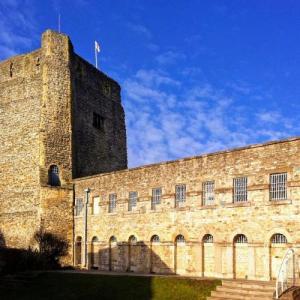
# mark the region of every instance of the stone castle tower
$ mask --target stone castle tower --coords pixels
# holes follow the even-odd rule
[[[72,44],[67,36],[48,30],[42,35],[42,47],[31,53],[14,57],[0,63],[0,172],[1,176],[0,187],[0,231],[8,247],[26,247],[31,244],[34,232],[42,227],[54,233],[62,234],[73,245],[73,186],[72,179],[85,176],[127,168],[126,132],[123,109],[120,98],[120,85],[74,53]]]

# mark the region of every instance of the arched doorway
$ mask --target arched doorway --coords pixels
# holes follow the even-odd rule
[[[211,234],[207,234],[203,236],[202,243],[202,264],[203,268],[202,273],[204,277],[210,277],[214,276],[215,264],[214,242],[213,237]]]
[[[82,262],[82,239],[79,235],[76,239],[75,244],[75,265],[77,266],[81,266]]]
[[[128,272],[133,272],[136,270],[136,266],[137,252],[137,238],[133,235],[132,234],[129,238],[128,243],[128,269],[127,267]]]
[[[174,272],[177,274],[185,274],[186,262],[186,242],[184,236],[180,234],[175,239],[174,259]]]
[[[111,236],[110,240],[109,241],[109,271],[114,271],[115,269],[115,261],[116,263],[118,253],[117,252],[117,240],[115,236]]]
[[[278,233],[277,233],[273,235],[272,236],[270,240],[270,275],[271,279],[275,279],[277,278],[279,269],[283,258],[288,248],[287,245],[287,239],[285,235]]]
[[[151,237],[150,254],[150,273],[159,273],[160,271],[160,259],[159,255],[160,239],[158,235],[154,235]]]
[[[99,260],[98,245],[99,241],[97,237],[95,235],[92,239],[91,246],[91,268],[94,269],[98,269],[99,265]]]
[[[248,246],[248,241],[247,237],[243,234],[239,234],[234,237],[233,244],[233,274],[234,278],[247,279],[248,277],[248,257],[249,253]]]

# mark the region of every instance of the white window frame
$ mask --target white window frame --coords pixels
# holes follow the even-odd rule
[[[113,193],[109,194],[109,203],[108,212],[111,213],[115,212],[116,208],[117,199],[117,195],[116,193]]]
[[[215,203],[215,181],[204,181],[202,185],[202,193],[203,201],[202,201],[204,206],[210,205],[214,205]]]
[[[162,188],[160,187],[158,188],[156,188],[152,189],[151,207],[151,209],[155,209],[157,205],[161,204],[162,190]]]
[[[240,203],[247,202],[248,200],[248,178],[246,177],[238,177],[233,179],[233,202],[236,203]]]
[[[93,215],[98,215],[100,213],[100,209],[99,205],[100,201],[100,197],[99,196],[95,196],[94,198],[93,196]]]
[[[128,211],[132,211],[137,206],[138,194],[136,191],[131,191],[133,192],[129,192],[128,208]]]
[[[273,201],[286,200],[287,198],[287,173],[285,172],[283,173],[276,173],[270,174],[270,200]]]
[[[176,207],[183,203],[185,203],[186,199],[186,185],[184,184],[179,184],[175,186],[175,205]]]
[[[83,203],[83,199],[81,198],[76,198],[75,201],[75,216],[79,216],[82,215],[83,211],[84,204]]]

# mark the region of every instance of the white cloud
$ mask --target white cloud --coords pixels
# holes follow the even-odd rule
[[[1,50],[0,55],[0,59],[4,59],[21,52],[28,51],[32,47],[33,43],[38,37],[36,33],[36,25],[34,21],[34,14],[33,16],[34,9],[32,3],[29,1],[24,1],[20,2],[11,0],[0,1],[0,48]]]
[[[168,51],[159,55],[155,58],[158,63],[164,65],[168,64],[172,64],[179,60],[183,60],[186,58],[185,54],[173,51]]]
[[[242,106],[236,89],[232,87],[232,93],[225,92],[207,83],[198,83],[188,88],[183,88],[177,79],[162,71],[141,69],[133,76],[127,79],[123,84],[125,96],[123,101],[125,106],[128,138],[129,162],[130,167],[151,163],[221,150],[263,141],[280,139],[292,135],[296,130],[295,124],[280,112],[252,112],[251,105],[246,103]],[[274,117],[279,117],[281,121],[281,127],[270,126]],[[240,95],[244,95],[244,91],[240,90]]]
[[[144,25],[133,23],[129,23],[127,24],[128,28],[137,33],[142,35],[148,39],[151,39],[152,35],[149,29],[144,26]]]

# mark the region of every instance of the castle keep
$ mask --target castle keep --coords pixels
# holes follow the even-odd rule
[[[262,144],[131,169],[127,169],[126,133],[119,85],[74,53],[72,45],[67,36],[47,30],[43,35],[41,48],[31,53],[12,58],[0,63],[0,169],[2,179],[0,183],[0,230],[4,237],[6,245],[12,247],[27,247],[31,245],[34,232],[40,228],[65,237],[71,246],[69,262],[78,267],[125,272],[160,273],[265,280],[277,277],[278,268],[287,249],[291,247],[298,253],[300,245],[300,137]]]

